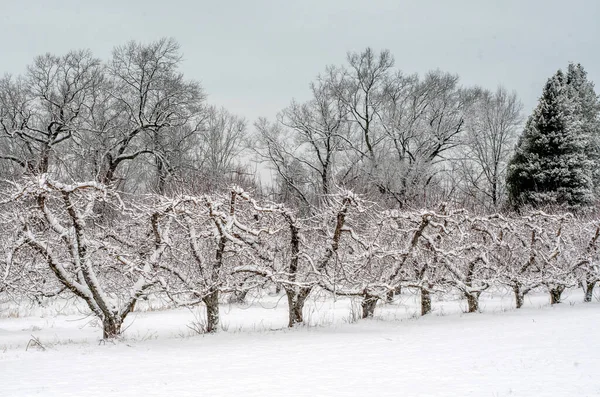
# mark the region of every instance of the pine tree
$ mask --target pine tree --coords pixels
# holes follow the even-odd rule
[[[524,130],[517,144],[516,151],[509,164],[507,178],[510,202],[517,208],[524,205],[537,207],[549,205],[565,205],[574,210],[587,206],[593,201],[592,162],[587,153],[589,140],[583,130],[581,102],[574,99],[573,91],[567,84],[567,77],[559,70],[546,84],[538,105],[528,120]]]
[[[586,152],[589,158],[594,162],[593,171],[593,181],[597,195],[600,191],[600,101],[595,91],[593,82],[587,80],[587,74],[581,65],[570,63],[566,76],[566,82],[569,87],[569,94],[573,100],[578,104],[577,108],[580,113],[582,134],[586,135],[587,143]]]

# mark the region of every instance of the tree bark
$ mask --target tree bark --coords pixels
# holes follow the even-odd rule
[[[103,339],[112,339],[120,336],[123,319],[116,316],[106,316],[103,321]]]
[[[206,306],[207,321],[206,330],[207,333],[214,333],[218,331],[219,323],[219,303],[218,305],[219,291],[214,291],[206,296],[203,300]]]
[[[160,158],[156,157],[155,164],[156,162],[157,174],[157,192],[160,194],[164,194],[165,190],[166,182],[166,174],[165,167],[163,162]]]
[[[40,157],[37,169],[38,174],[43,174],[48,172],[49,168],[49,160],[51,147],[46,143],[44,143],[41,150]]]
[[[431,294],[429,290],[425,288],[421,288],[421,315],[423,316],[431,312],[432,307]]]
[[[288,327],[292,328],[295,326],[303,323],[303,308],[307,297],[310,292],[310,289],[303,289],[297,290],[293,288],[286,288],[286,293],[288,301],[289,313],[289,318]]]
[[[593,292],[596,282],[591,282],[587,281],[585,285],[585,293],[584,302],[591,302],[593,297]]]
[[[387,292],[386,297],[386,303],[392,303],[395,295],[394,290],[391,290]]]
[[[514,286],[513,289],[515,297],[516,304],[516,308],[518,309],[522,307],[524,302],[524,295],[525,295],[519,286]]]
[[[468,313],[473,313],[478,311],[479,309],[479,304],[478,300],[479,298],[479,294],[477,293],[471,293],[469,294],[465,294],[467,299],[468,305]]]
[[[565,286],[556,286],[558,287],[551,288],[549,292],[550,292],[550,296],[551,304],[556,304],[561,303],[561,297],[562,293],[565,289]]]
[[[362,317],[363,319],[367,318],[371,318],[373,317],[377,302],[379,298],[371,295],[366,294],[363,296],[363,300],[361,304],[362,310]]]

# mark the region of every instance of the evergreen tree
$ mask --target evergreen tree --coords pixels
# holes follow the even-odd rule
[[[548,205],[565,205],[575,210],[590,204],[594,200],[592,177],[592,169],[593,163],[588,156],[589,140],[583,129],[581,102],[574,99],[573,89],[567,84],[567,78],[560,69],[546,84],[538,105],[528,120],[524,130],[517,144],[516,151],[509,164],[507,178],[510,202],[517,208],[523,205],[530,205],[536,207]]]
[[[576,109],[580,112],[581,122],[581,133],[585,135],[587,142],[586,152],[590,160],[594,161],[593,172],[593,180],[596,192],[600,192],[600,101],[594,89],[594,84],[587,79],[587,74],[580,64],[570,64],[566,76],[566,82],[569,87],[569,93],[572,99],[577,105]]]

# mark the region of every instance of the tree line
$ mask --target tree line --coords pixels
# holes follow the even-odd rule
[[[207,313],[206,332],[216,332],[219,321],[219,302],[223,295],[241,297],[250,290],[276,285],[285,292],[288,302],[290,328],[303,322],[303,307],[308,297],[319,289],[340,296],[361,297],[363,317],[372,317],[378,302],[391,300],[401,288],[409,288],[421,294],[421,315],[431,312],[431,294],[438,292],[458,291],[467,300],[469,313],[477,311],[480,294],[493,286],[509,287],[514,293],[517,308],[521,307],[528,292],[545,287],[553,303],[559,303],[564,289],[578,285],[585,287],[585,301],[591,301],[593,289],[600,277],[598,265],[598,243],[600,224],[568,214],[549,214],[539,211],[521,215],[479,215],[442,206],[433,210],[387,210],[348,191],[330,195],[318,211],[307,217],[284,204],[257,199],[239,187],[223,194],[167,195],[149,194],[132,198],[97,182],[63,184],[43,174],[14,183],[3,194],[1,218],[3,231],[0,292],[19,296],[44,297],[65,293],[79,297],[102,322],[105,339],[119,335],[123,321],[140,299],[151,294],[164,295],[175,306],[205,305]]]
[[[447,202],[455,206],[480,211],[503,211],[525,207],[553,206],[575,211],[595,206],[600,175],[597,170],[600,123],[600,101],[582,65],[570,64],[566,72],[558,71],[545,86],[538,105],[523,127],[522,105],[515,93],[500,87],[494,90],[460,85],[459,76],[436,70],[421,75],[407,74],[396,68],[392,54],[387,49],[378,53],[371,49],[349,53],[345,64],[328,66],[310,85],[311,98],[303,102],[293,101],[273,119],[259,118],[250,129],[247,120],[208,103],[200,82],[187,79],[179,70],[183,59],[178,43],[170,38],[146,44],[131,42],[115,48],[109,60],[103,62],[87,50],[73,51],[61,56],[48,54],[36,57],[23,74],[0,79],[0,175],[6,179],[47,172],[64,181],[94,180],[127,192],[171,193],[186,190],[200,192],[223,189],[233,182],[261,191],[272,199],[310,211],[325,196],[340,188],[355,191],[389,208],[415,208]],[[272,180],[258,177],[264,168],[272,170]]]
[[[199,180],[210,190],[223,180],[219,175],[230,175],[238,165],[237,156],[241,150],[246,127],[246,120],[223,109],[206,104],[206,96],[199,82],[186,79],[179,70],[182,60],[179,45],[172,39],[162,39],[149,44],[131,42],[115,48],[110,59],[104,62],[93,56],[90,51],[73,51],[61,56],[48,54],[37,57],[24,74],[16,76],[6,75],[0,82],[0,171],[5,180],[24,175],[49,173],[62,180],[92,180],[130,192],[168,192],[184,181],[187,186],[200,185]]]
[[[513,290],[518,308],[529,291],[545,287],[556,304],[565,288],[582,285],[589,301],[598,278],[596,251],[600,230],[593,216],[598,189],[599,101],[582,65],[572,64],[549,79],[536,108],[523,127],[522,106],[515,92],[461,86],[458,76],[437,70],[418,76],[396,70],[390,51],[349,53],[345,65],[329,67],[310,84],[311,98],[304,102],[293,101],[272,120],[260,117],[251,129],[243,118],[208,103],[200,83],[185,78],[179,69],[183,58],[176,40],[163,39],[147,44],[132,42],[115,48],[108,62],[94,57],[90,51],[74,51],[62,56],[48,54],[35,58],[24,74],[0,79],[0,224],[0,293],[12,296],[45,297],[60,294],[75,294],[102,321],[105,339],[119,335],[123,321],[140,299],[152,293],[166,296],[173,305],[206,305],[208,333],[218,329],[218,304],[223,295],[241,298],[250,290],[275,284],[288,298],[290,327],[303,322],[302,309],[307,298],[318,289],[337,295],[362,297],[363,316],[372,316],[378,302],[390,300],[403,287],[420,292],[422,315],[430,312],[432,292],[458,290],[467,300],[469,311],[477,311],[480,293],[500,284]],[[268,182],[257,175],[267,166],[275,176]]]

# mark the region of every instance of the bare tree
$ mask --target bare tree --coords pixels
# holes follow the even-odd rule
[[[115,48],[112,58],[107,68],[110,81],[108,88],[110,95],[106,100],[110,101],[109,106],[97,106],[99,113],[96,119],[100,121],[91,129],[105,145],[101,147],[102,164],[99,179],[102,183],[109,184],[118,179],[118,170],[125,164],[134,160],[143,155],[151,156],[156,179],[151,187],[159,192],[164,191],[171,168],[167,160],[168,154],[165,149],[167,142],[180,142],[198,131],[201,126],[204,94],[199,84],[194,81],[187,81],[178,70],[181,60],[178,43],[172,39],[162,39],[146,45],[134,42]],[[183,133],[183,139],[168,140],[172,134]]]
[[[524,216],[525,220],[532,224],[536,231],[536,251],[535,255],[538,262],[539,273],[538,277],[549,292],[551,305],[560,303],[562,294],[565,290],[577,284],[577,274],[580,267],[586,264],[588,260],[586,252],[587,246],[579,246],[574,242],[575,238],[574,231],[575,220],[572,214],[551,214],[541,211],[536,211]]]
[[[586,260],[581,269],[582,273],[582,285],[585,294],[584,298],[584,302],[592,302],[593,292],[596,285],[600,280],[600,267],[598,255],[598,246],[600,235],[600,226],[598,226],[596,222],[588,222],[582,224],[582,232],[577,233],[577,237],[582,236],[580,237],[586,236],[589,240],[584,256]],[[577,242],[581,244],[581,241],[577,238]]]
[[[543,281],[539,275],[540,267],[537,248],[539,243],[538,234],[540,229],[536,226],[536,222],[532,222],[527,218],[512,217],[506,218],[498,216],[496,220],[500,231],[499,242],[490,254],[493,262],[498,269],[500,282],[512,289],[515,297],[516,309],[522,308],[525,296],[540,285]]]
[[[298,219],[294,212],[282,205],[271,205],[261,206],[247,195],[242,195],[261,216],[268,216],[277,223],[268,229],[278,232],[263,235],[270,238],[261,241],[256,238],[262,234],[257,230],[247,229],[236,237],[253,250],[257,264],[238,266],[234,272],[254,274],[262,277],[282,287],[286,293],[289,309],[289,327],[293,327],[304,322],[303,310],[306,300],[313,290],[319,286],[322,276],[331,262],[337,256],[345,229],[346,220],[351,208],[356,204],[355,196],[348,192],[333,196],[319,216],[314,216],[309,219]],[[311,228],[311,220],[315,223]]]
[[[377,126],[385,100],[385,91],[389,73],[394,64],[394,58],[388,50],[384,50],[377,54],[370,47],[361,52],[349,52],[347,56],[348,66],[343,68],[330,68],[330,85],[336,96],[343,102],[354,125],[358,140],[358,144],[353,146],[362,157],[366,157],[368,160],[375,161],[376,155],[376,147],[381,141],[382,135]]]
[[[264,118],[260,118],[255,125],[257,135],[257,139],[255,143],[255,153],[257,154],[259,161],[267,162],[276,173],[276,192],[279,201],[286,203],[301,209],[305,214],[313,211],[314,203],[311,196],[310,187],[312,183],[308,172],[305,165],[299,160],[290,140],[285,134],[282,126],[271,122]]]
[[[564,251],[572,256],[571,265],[564,270],[574,273],[565,278],[574,277],[578,284],[582,287],[584,294],[584,302],[591,302],[593,297],[593,292],[596,285],[600,279],[600,269],[598,265],[598,245],[600,237],[600,227],[596,219],[590,220],[583,217],[574,217],[571,219],[567,219],[563,228],[562,233],[567,235],[566,239],[567,247]]]
[[[465,115],[474,98],[474,92],[458,86],[458,76],[438,71],[428,73],[421,81],[417,76],[403,76],[400,72],[390,80],[385,93],[387,98],[386,106],[382,115],[382,126],[385,132],[385,166],[380,170],[378,184],[381,191],[394,199],[400,207],[413,202],[418,198],[422,204],[425,191],[452,155],[453,150],[460,145],[465,123]]]
[[[277,125],[270,124],[265,120],[259,120],[256,127],[260,145],[254,150],[260,160],[267,162],[276,173],[281,184],[280,191],[289,193],[296,198],[295,203],[307,207],[317,205],[336,188],[336,174],[340,168],[338,163],[341,159],[341,152],[347,150],[349,139],[349,125],[347,121],[345,104],[331,89],[328,82],[321,78],[316,82],[311,84],[312,99],[301,104],[294,101],[277,116]]]
[[[217,331],[219,326],[219,298],[221,293],[235,291],[234,277],[232,269],[235,262],[244,260],[241,256],[245,243],[237,236],[250,228],[240,223],[236,203],[238,196],[246,194],[238,188],[232,190],[228,198],[204,196],[179,196],[173,199],[159,198],[161,205],[151,204],[156,219],[170,217],[175,218],[169,233],[169,244],[172,248],[167,259],[157,265],[164,275],[160,278],[163,289],[177,305],[192,306],[204,303],[206,308],[206,332],[213,333]]]
[[[448,231],[446,227],[449,214],[425,211],[407,217],[411,239],[407,242],[407,246],[403,251],[402,259],[404,263],[390,277],[390,281],[401,282],[401,284],[411,288],[416,288],[420,294],[421,315],[426,315],[432,311],[432,292],[442,289],[447,282],[444,265],[446,256],[439,246],[442,241],[447,238]],[[400,279],[397,278],[400,273]]]
[[[189,168],[185,173],[185,178],[195,186],[201,187],[205,192],[228,187],[238,172],[243,172],[242,157],[246,148],[247,128],[245,119],[235,115],[223,108],[218,108],[214,106],[209,106],[206,111],[205,120],[201,131],[197,134],[193,144],[190,148],[189,158],[191,159]]]
[[[339,98],[334,96],[327,84],[321,79],[311,85],[313,99],[303,104],[293,103],[278,115],[279,123],[287,127],[293,147],[287,152],[306,168],[310,174],[314,174],[315,184],[314,193],[327,196],[335,185],[336,161],[336,154],[341,151],[347,146],[348,126],[343,101]]]
[[[60,144],[68,141],[80,133],[85,118],[89,113],[89,107],[93,92],[103,79],[102,68],[99,60],[93,57],[89,51],[73,51],[61,57],[48,54],[37,57],[29,67],[24,77],[15,77],[7,76],[0,81],[0,135],[5,143],[0,150],[0,158],[17,164],[24,172],[41,174],[48,172],[53,164],[55,172],[59,167],[68,165],[68,160],[59,165],[55,150]],[[67,157],[71,154],[65,153]]]
[[[343,240],[335,261],[322,278],[323,287],[336,295],[349,296],[358,296],[362,298],[361,305],[363,318],[373,317],[377,304],[381,299],[391,301],[394,293],[399,292],[402,286],[417,287],[415,283],[408,283],[407,280],[412,280],[409,268],[417,262],[418,252],[421,247],[420,241],[424,230],[430,222],[431,213],[417,214],[394,211],[369,210],[363,209],[358,216],[354,216],[347,220],[343,230],[351,237]]]
[[[140,223],[125,210],[119,196],[114,192],[95,182],[64,184],[50,179],[44,174],[15,185],[9,202],[20,203],[22,211],[12,221],[19,227],[18,234],[23,240],[22,249],[29,249],[29,256],[33,256],[37,262],[45,262],[48,268],[62,286],[84,301],[92,313],[102,321],[103,338],[113,338],[120,335],[124,319],[133,309],[137,300],[144,296],[156,282],[153,270],[167,247],[164,240],[159,238],[154,241],[144,239],[148,225]],[[96,201],[111,203],[120,214],[117,223],[101,223],[93,210]]]
[[[504,184],[507,163],[511,154],[516,140],[517,132],[522,120],[521,116],[522,106],[515,93],[508,93],[505,88],[499,87],[494,93],[485,90],[480,93],[477,100],[470,110],[466,123],[465,145],[463,146],[461,164],[462,177],[466,184],[465,190],[483,202],[483,206],[494,210],[498,208],[502,199],[505,195]]]

